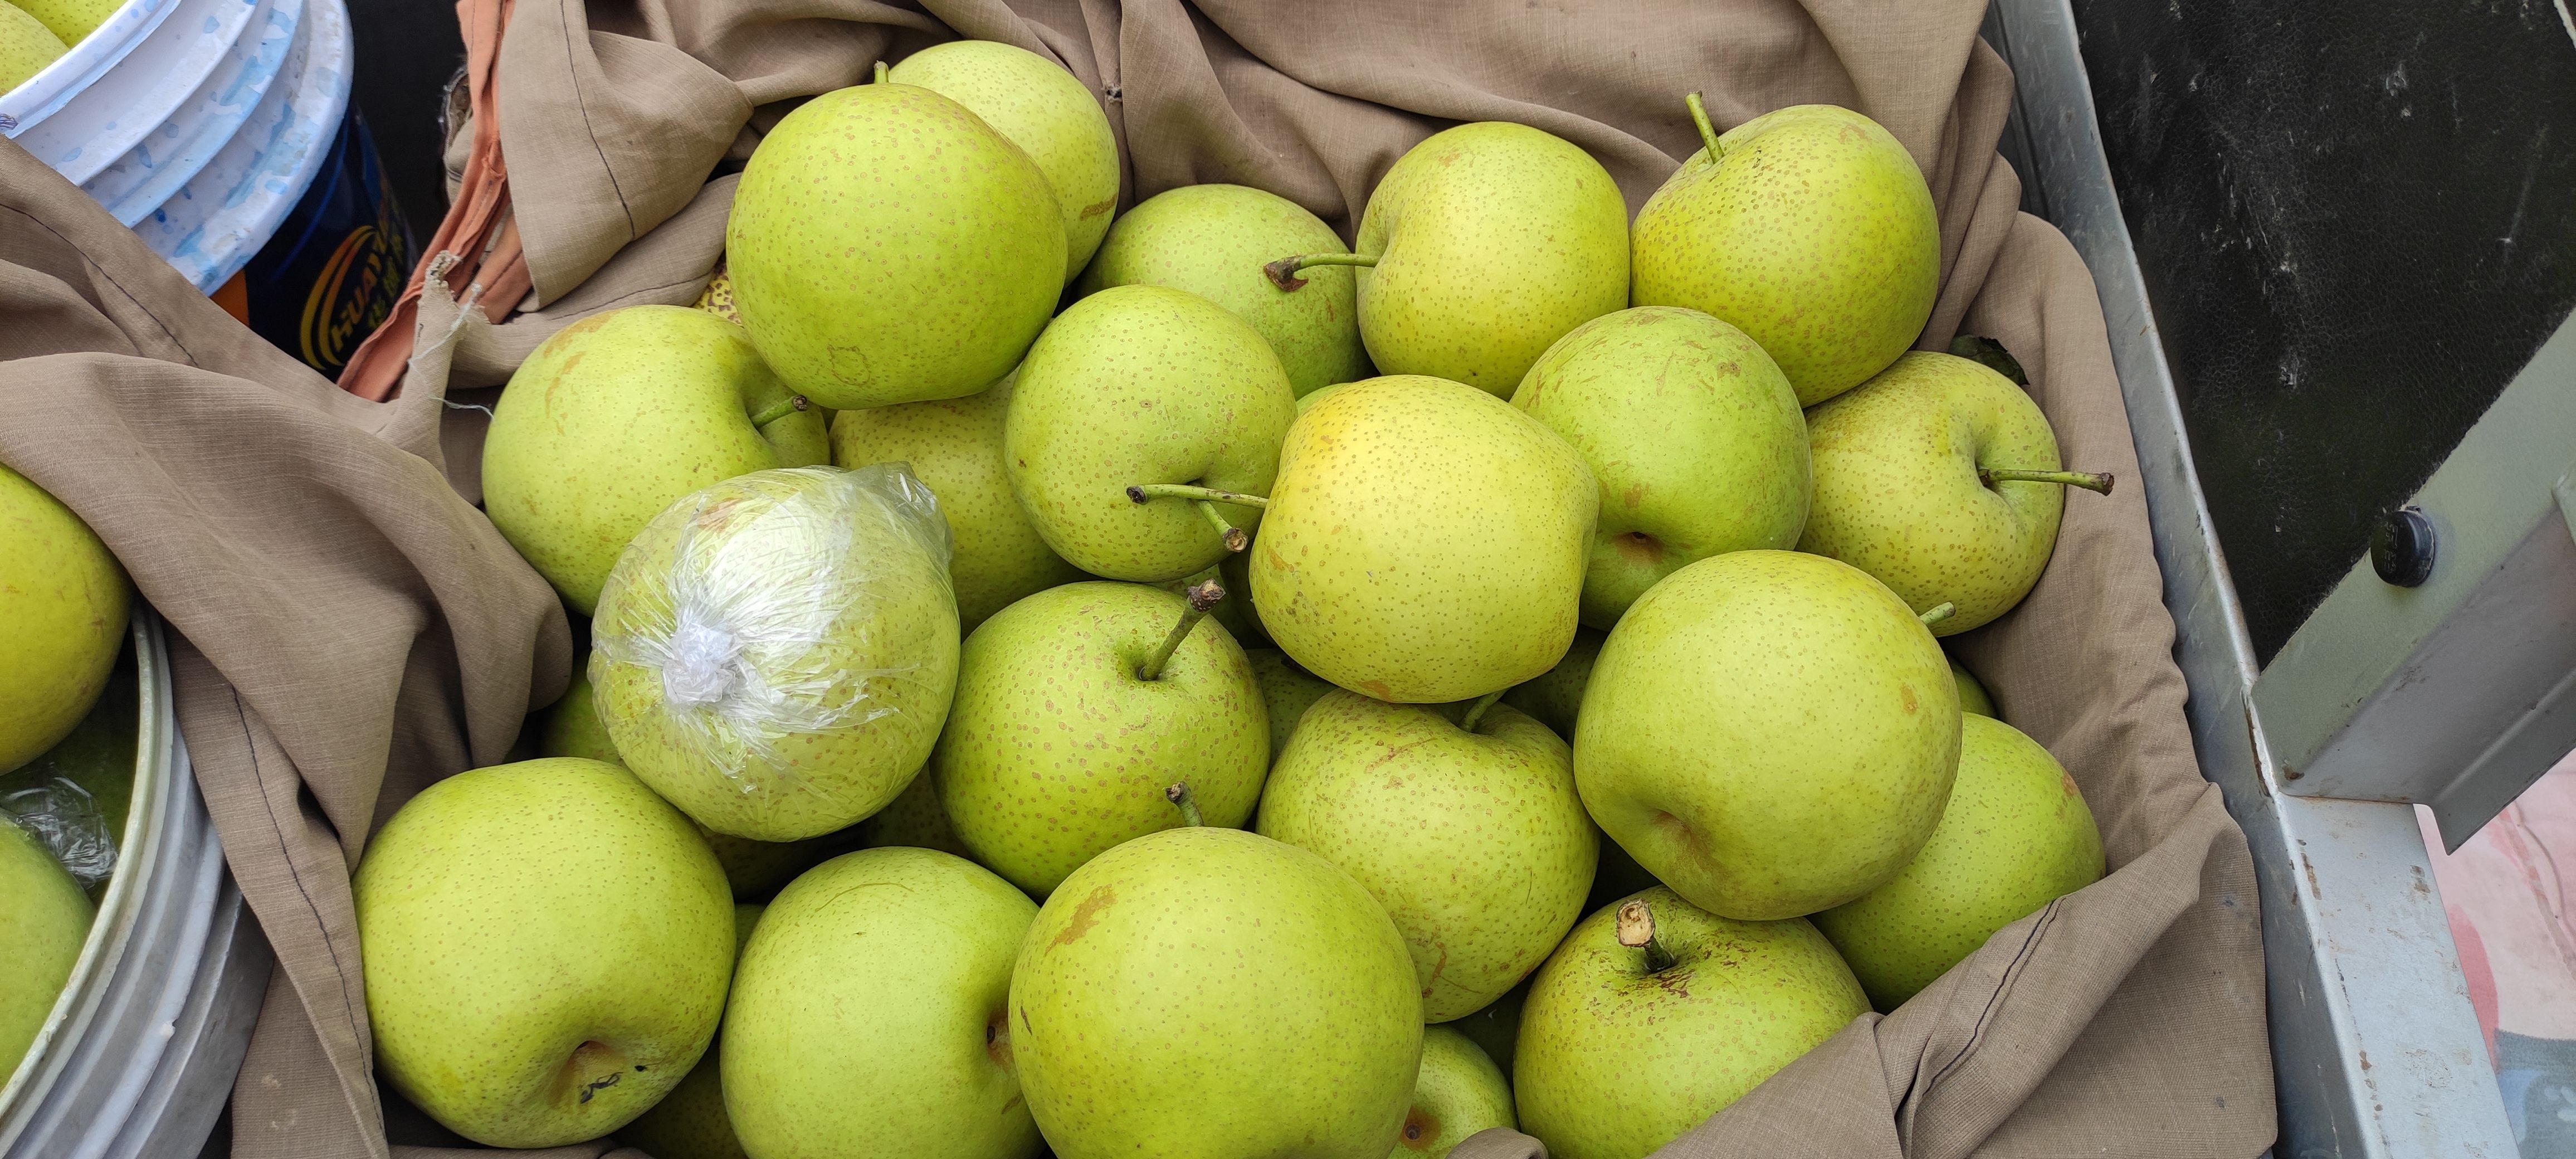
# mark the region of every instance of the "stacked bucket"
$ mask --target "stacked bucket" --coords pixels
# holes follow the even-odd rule
[[[51,63],[0,96],[0,132],[81,187],[210,295],[243,269],[277,231],[319,173],[347,110],[352,52],[348,15],[342,0],[127,0]]]

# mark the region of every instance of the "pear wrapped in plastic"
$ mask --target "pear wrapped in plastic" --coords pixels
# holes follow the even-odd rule
[[[878,812],[908,786],[944,726],[956,682],[960,645],[947,526],[931,492],[899,463],[852,470],[813,467],[756,471],[685,496],[663,511],[625,549],[601,592],[589,672],[608,734],[637,777],[712,831],[764,841],[800,840],[837,830]]]

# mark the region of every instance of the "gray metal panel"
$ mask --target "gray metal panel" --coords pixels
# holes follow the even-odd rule
[[[2559,492],[2576,458],[2576,320],[2561,326],[2411,500],[2435,526],[2432,576],[2418,588],[2383,583],[2366,560],[2356,564],[2257,679],[2254,697],[2298,795],[2429,803],[2454,849],[2576,745],[2576,713],[2567,702],[2576,663],[2576,545]]]
[[[2249,836],[2262,902],[2271,1027],[2284,1156],[2511,1157],[2516,1151],[2467,997],[2411,806],[2288,798],[2275,791],[2261,723],[2252,706],[2252,650],[2193,466],[2175,391],[2103,153],[2073,17],[2065,0],[1996,0],[1986,34],[2014,67],[2018,87],[2008,149],[2032,194],[2024,200],[2067,234],[2094,274],[2140,459],[2168,608],[2177,625],[2176,657],[2190,686],[2189,717],[2200,762]]]
[[[56,1031],[40,1042],[0,1106],[0,1155],[10,1159],[123,1159],[196,1154],[229,1096],[270,974],[270,951],[231,880],[176,727],[161,623],[147,608],[137,613],[137,650],[144,684],[135,813],[116,883],[130,889],[121,929],[96,931],[91,944],[103,952],[84,959],[56,1012]]]

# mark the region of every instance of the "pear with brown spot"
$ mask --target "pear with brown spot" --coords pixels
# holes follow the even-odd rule
[[[1280,452],[1278,473],[1249,566],[1255,607],[1274,642],[1306,669],[1344,688],[1396,703],[1443,703],[1472,699],[1537,677],[1562,659],[1574,635],[1599,496],[1590,470],[1572,447],[1541,423],[1490,394],[1455,382],[1420,376],[1387,376],[1309,394]]]
[[[1493,1060],[1470,1038],[1450,1026],[1434,1025],[1425,1029],[1423,1057],[1413,1102],[1391,1159],[1441,1159],[1471,1136],[1488,1129],[1516,1127],[1510,1086]]]
[[[1642,306],[1593,319],[1564,337],[1536,362],[1511,399],[1514,405],[1561,435],[1582,455],[1600,487],[1600,512],[1583,588],[1582,622],[1605,631],[1652,585],[1689,563],[1731,550],[1794,548],[1807,519],[1810,485],[1806,422],[1793,389],[1767,354],[1740,329],[1696,310]]]
[[[1037,907],[1010,884],[967,860],[924,848],[879,848],[844,855],[803,874],[771,903],[745,947],[724,1027],[722,1084],[733,1127],[747,1153],[758,1156],[899,1155],[932,1159],[1026,1159],[1043,1146],[1023,1098],[1006,1011],[1013,964]]]
[[[1424,1033],[1413,964],[1392,922],[1357,880],[1311,853],[1241,830],[1191,826],[1138,837],[1087,862],[1050,897],[1023,942],[1011,980],[1011,1034],[1023,1090],[1041,1131],[1061,1159],[1289,1155],[1328,1159],[1383,1159],[1397,1144],[1414,1092]]]
[[[1814,922],[1840,950],[1879,1009],[1893,1010],[1985,943],[1997,931],[2103,876],[2104,847],[2092,816],[2075,782],[2044,747],[2007,724],[1981,716],[1966,718],[1958,774],[1942,819],[1927,845],[1894,879],[1858,899],[1815,915]]]
[[[1422,988],[1425,1020],[1444,1023],[1486,1006],[1535,970],[1580,915],[1598,857],[1598,838],[1577,794],[1566,744],[1538,722],[1488,697],[1471,705],[1440,708],[1389,704],[1337,689],[1309,708],[1272,772],[1261,803],[1258,832],[1324,856],[1365,885],[1405,935]]]
[[[1646,870],[1696,906],[1738,921],[1803,916],[1851,900],[1889,881],[1920,851],[1939,822],[1959,760],[1962,715],[1945,656],[1929,630],[1886,586],[1844,563],[1798,552],[1746,551],[1712,557],[1675,573],[1637,602],[1603,645],[1584,697],[1573,748],[1576,781],[1590,815]]]
[[[1533,980],[1521,1018],[1512,1074],[1520,1128],[1541,1140],[1555,1159],[1641,1159],[1717,1113],[1869,1009],[1860,987],[1829,943],[1802,917],[1770,922],[1737,921],[1702,911],[1660,886],[1602,908],[1579,924]]]

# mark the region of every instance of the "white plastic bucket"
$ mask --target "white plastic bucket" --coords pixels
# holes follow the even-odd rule
[[[344,0],[129,0],[102,27],[17,89],[0,95],[0,131],[78,184],[208,294],[250,262],[311,184],[347,109],[353,44]]]

